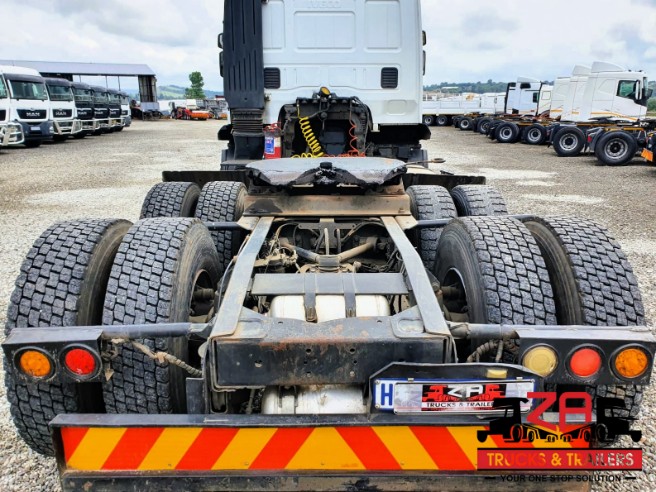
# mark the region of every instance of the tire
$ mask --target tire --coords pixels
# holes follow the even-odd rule
[[[554,290],[558,323],[565,325],[611,326],[632,326],[645,324],[645,312],[637,280],[624,252],[606,229],[591,221],[585,219],[565,217],[536,217],[524,223],[533,235],[542,252]],[[625,401],[625,410],[618,409],[612,413],[618,417],[637,416],[642,399],[642,386],[588,385],[585,389],[594,396],[619,397]]]
[[[517,142],[520,136],[520,130],[517,124],[510,122],[505,122],[497,127],[495,136],[497,141],[500,143],[513,143]]]
[[[543,325],[556,323],[555,307],[552,290],[547,270],[539,248],[528,229],[516,219],[505,217],[467,217],[454,220],[443,230],[437,252],[434,273],[438,281],[444,286],[458,285],[465,296],[458,299],[455,305],[445,298],[445,304],[450,311],[467,313],[469,323],[520,324]],[[512,256],[512,261],[503,258],[507,255]]]
[[[447,116],[442,115],[438,115],[436,118],[435,122],[437,126],[447,126],[449,122],[449,120]]]
[[[218,256],[208,230],[198,220],[191,218],[150,218],[139,221],[129,230],[120,246],[112,268],[104,304],[103,324],[110,325],[150,324],[190,321],[190,313],[203,314],[195,311],[192,301],[194,285],[216,289],[221,273]],[[117,355],[111,362],[113,376],[102,384],[107,411],[111,413],[185,413],[186,407],[185,380],[187,373],[175,365],[156,362],[130,345],[116,346]],[[201,362],[193,360],[186,337],[145,339],[139,341],[154,351],[166,352],[197,367]]]
[[[458,121],[458,126],[461,131],[469,131],[472,129],[473,123],[472,119],[468,117],[464,117]]]
[[[560,128],[557,132],[553,140],[553,148],[560,157],[574,157],[579,155],[583,149],[585,144],[585,135],[581,129],[574,127],[565,126]]]
[[[199,200],[200,192],[200,188],[195,183],[187,182],[163,182],[155,185],[150,189],[144,200],[141,211],[140,218],[171,217],[193,217]]]
[[[492,120],[488,118],[484,118],[479,121],[477,128],[478,133],[479,133],[483,135],[487,135]]]
[[[605,165],[616,166],[621,166],[630,163],[634,157],[637,151],[637,142],[632,136],[623,131],[611,131],[600,137],[599,141],[595,148],[595,155],[597,159]]]
[[[534,124],[524,129],[523,134],[523,140],[526,144],[533,145],[541,145],[545,143],[547,138],[547,132],[543,125],[538,124]]]
[[[131,223],[123,220],[81,220],[57,223],[45,231],[35,242],[23,263],[9,304],[5,334],[9,334],[15,327],[60,326],[89,326],[100,325],[102,320],[102,304],[111,266],[118,247]],[[5,384],[10,407],[10,411],[21,438],[36,452],[50,456],[54,454],[48,424],[57,414],[90,412],[97,413],[105,412],[99,383],[63,383],[56,382],[29,384],[14,376],[12,365],[5,360]]]
[[[522,439],[522,435],[523,433],[521,424],[514,424],[511,428],[509,432],[510,440],[511,442],[516,443],[520,442]]]
[[[435,120],[434,116],[430,115],[424,115],[422,120],[424,125],[428,126],[432,126],[433,125]]]
[[[504,199],[500,192],[494,187],[489,185],[460,185],[455,187],[450,191],[457,210],[459,217],[478,216],[507,215],[507,207]]]
[[[237,221],[242,216],[244,209],[244,199],[246,195],[246,188],[242,183],[226,181],[208,182],[202,189],[196,212],[196,217],[204,221]],[[237,231],[212,231],[211,233],[221,264],[225,270],[238,251],[244,238],[244,233]]]
[[[440,186],[412,186],[408,187],[407,192],[410,198],[412,215],[418,220],[428,220],[453,218],[457,217],[457,213],[455,205],[452,198],[447,189]],[[434,264],[440,235],[443,228],[427,228],[413,231],[413,238],[423,262],[426,267],[431,268]]]

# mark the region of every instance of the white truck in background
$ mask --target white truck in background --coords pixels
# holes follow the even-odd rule
[[[0,74],[0,147],[12,145],[17,145],[23,143],[24,138],[21,124],[12,122],[9,118],[10,114],[9,93],[6,83],[1,73]]]
[[[558,77],[554,82],[554,84],[551,95],[551,101],[549,109],[549,118],[556,120],[560,118],[562,115],[565,103],[569,94],[571,79],[570,77]]]
[[[422,119],[424,124],[428,126],[435,124],[438,126],[445,126],[451,124],[453,117],[468,114],[473,114],[488,115],[503,112],[505,105],[506,93],[487,93],[481,94],[468,93],[459,95],[437,98],[425,93],[422,103]]]
[[[69,80],[58,78],[45,78],[46,85],[51,103],[51,107],[54,130],[53,141],[64,141],[70,136],[74,136],[82,132],[82,123],[77,116],[77,109],[74,94],[72,88],[73,84]]]
[[[615,64],[599,61],[593,63],[588,74],[586,67],[576,67],[570,82],[569,98],[564,107],[560,123],[552,125],[547,129],[550,142],[559,156],[566,157],[576,156],[585,150],[588,144],[588,131],[598,128],[621,126],[627,131],[632,128],[639,132],[643,129],[638,123],[646,117],[648,100],[652,92],[648,87],[648,75],[641,71],[632,71]]]
[[[131,115],[130,102],[130,98],[128,94],[124,92],[119,92],[120,99],[121,113],[121,117],[124,125],[117,129],[117,131],[122,131],[124,127],[128,127],[131,126],[132,119]]]
[[[44,78],[35,70],[29,68],[13,66],[0,66],[0,75],[4,80],[9,95],[7,121],[20,124],[24,139],[24,146],[29,147],[39,147],[45,140],[52,140],[54,129],[51,112],[50,102]]]

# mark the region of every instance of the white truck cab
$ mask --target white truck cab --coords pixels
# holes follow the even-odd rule
[[[52,139],[54,130],[49,99],[44,78],[35,70],[28,68],[13,66],[0,66],[0,72],[7,86],[9,99],[8,121],[21,125],[24,138],[24,144],[28,147],[39,147],[44,141]]]
[[[221,71],[226,99],[230,107],[230,123],[219,130],[219,139],[230,142],[222,158],[226,169],[263,157],[266,132],[282,132],[282,157],[307,154],[362,155],[400,159],[409,162],[425,162],[427,157],[419,141],[430,138],[430,131],[422,122],[422,107],[425,34],[422,30],[420,1],[378,0],[248,2],[235,1],[227,1],[224,17],[224,31],[219,37],[219,47],[225,50],[221,53]]]
[[[539,106],[540,94],[543,85],[542,82],[536,79],[524,77],[518,77],[517,82],[508,83],[505,112],[506,114],[529,115],[535,116]]]
[[[569,90],[563,108],[561,115],[561,121],[578,121],[581,113],[581,106],[589,77],[591,73],[591,67],[582,65],[576,65],[573,70],[570,79]]]
[[[57,78],[45,78],[46,85],[51,103],[52,116],[54,128],[54,141],[64,141],[70,136],[74,136],[82,131],[82,123],[78,117],[74,94],[71,82],[65,79]]]
[[[637,72],[628,70],[620,66],[605,62],[594,62],[585,86],[579,114],[572,114],[572,120],[576,122],[604,118],[619,119],[631,121],[636,121],[645,117],[647,110],[647,101],[651,95],[651,90],[647,89],[648,77],[644,72]]]
[[[21,124],[13,122],[9,119],[10,113],[9,94],[7,85],[2,74],[0,72],[0,147],[12,145],[17,145],[23,143],[24,138]]]
[[[549,110],[549,117],[556,120],[562,116],[564,106],[570,90],[570,77],[559,77],[555,80],[551,97],[551,102]]]
[[[130,98],[128,94],[124,92],[120,92],[121,118],[122,118],[123,126],[121,129],[124,127],[130,127],[132,119],[131,116],[130,102]]]

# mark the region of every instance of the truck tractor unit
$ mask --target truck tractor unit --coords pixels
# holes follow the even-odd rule
[[[22,127],[20,124],[13,122],[9,119],[10,113],[10,100],[8,88],[3,76],[0,72],[0,147],[3,147],[11,145],[18,145],[23,143],[23,132]]]
[[[467,489],[487,487],[494,472],[479,471],[477,453],[488,419],[501,409],[495,397],[520,398],[518,422],[539,404],[532,392],[546,389],[624,396],[621,416],[636,416],[652,371],[656,340],[646,326],[638,284],[624,253],[604,228],[583,218],[509,215],[502,195],[480,177],[431,172],[419,142],[429,131],[421,122],[422,39],[420,1],[317,2],[225,0],[222,46],[226,98],[230,104],[231,126],[220,134],[229,143],[219,170],[167,171],[144,199],[139,220],[99,219],[58,222],[43,233],[26,257],[11,297],[4,344],[6,393],[19,435],[37,452],[56,456],[63,490],[400,490],[443,490],[447,482]]]
[[[121,116],[123,124],[117,131],[122,131],[124,127],[128,127],[131,126],[132,119],[130,107],[130,96],[124,92],[120,92],[121,110]]]
[[[94,122],[96,128],[93,133],[95,135],[100,135],[111,131],[110,122],[110,117],[109,96],[108,89],[104,88],[101,86],[90,86],[93,94],[94,110]]]
[[[94,92],[88,84],[77,82],[72,82],[72,88],[75,100],[77,116],[80,121],[82,127],[82,131],[74,135],[74,138],[83,138],[88,135],[93,134],[97,129],[97,123],[95,116]]]
[[[69,80],[58,78],[46,78],[45,81],[51,103],[51,107],[54,129],[54,141],[64,141],[70,136],[74,136],[82,132],[82,123],[77,114],[77,109],[73,89],[73,85]]]
[[[23,67],[9,66],[0,66],[0,74],[8,91],[8,106],[7,121],[21,126],[23,138],[23,142],[26,147],[38,147],[45,141],[51,141],[54,133],[50,104],[44,78],[35,70]],[[17,136],[18,132],[14,129],[11,134]]]
[[[112,89],[107,89],[108,104],[109,112],[109,131],[119,131],[124,125],[124,119],[122,115],[121,98],[120,91]]]
[[[580,75],[578,86],[570,90],[572,103],[566,103],[561,121],[547,127],[548,141],[560,157],[573,157],[589,150],[588,141],[588,133],[597,128],[611,128],[618,125],[634,125],[639,132],[642,128],[641,121],[645,119],[647,110],[647,102],[654,90],[648,88],[648,79],[646,73],[630,71],[619,66],[604,62],[595,62],[588,76]]]

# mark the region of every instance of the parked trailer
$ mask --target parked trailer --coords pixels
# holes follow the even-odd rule
[[[45,141],[53,140],[54,128],[49,100],[44,78],[37,71],[28,68],[12,66],[0,66],[0,76],[4,81],[4,85],[8,90],[8,121],[21,125],[23,137],[23,142],[26,147],[38,147]]]
[[[487,93],[483,94],[464,94],[457,96],[450,96],[438,99],[434,99],[425,94],[422,104],[423,123],[429,126],[435,124],[438,126],[445,126],[451,124],[455,116],[474,115],[483,115],[494,114],[504,110],[505,102],[505,93]]]
[[[54,127],[54,141],[64,141],[70,136],[74,136],[82,132],[82,123],[77,114],[77,109],[73,89],[73,85],[69,80],[58,78],[45,78],[46,85],[51,103],[51,111]]]
[[[548,384],[555,388],[626,395],[618,412],[635,415],[652,371],[656,341],[647,327],[637,282],[624,254],[605,229],[584,219],[508,216],[503,197],[476,177],[431,173],[419,146],[422,58],[420,1],[331,5],[331,9],[307,11],[306,6],[293,1],[226,0],[222,41],[226,97],[231,107],[230,147],[217,171],[173,171],[147,194],[138,223],[114,219],[59,222],[39,238],[25,260],[8,311],[5,379],[10,408],[21,436],[35,451],[56,455],[63,490],[196,489],[310,490],[381,488],[443,491],[445,482],[463,488],[484,487],[492,473],[477,470],[477,433],[495,406],[480,396],[494,394],[523,398]],[[383,78],[355,79],[384,85],[380,91],[347,90],[352,67],[344,68],[345,51],[352,55],[355,67],[364,55]],[[281,75],[279,90],[270,69],[310,74],[324,52],[322,71],[340,88],[292,86],[300,81]],[[415,85],[405,80],[398,97],[407,98],[406,115],[389,97],[394,61],[410,64],[399,72],[416,76]],[[265,160],[264,129],[279,126],[282,158]],[[435,396],[461,394],[453,404],[433,405]],[[504,251],[513,251],[513,262],[490,262]],[[52,282],[52,274],[75,277],[76,282]],[[261,36],[269,25],[282,26],[275,36]],[[51,296],[36,294],[41,285],[54,289]],[[398,133],[404,124],[416,124],[415,132]],[[335,32],[335,36],[310,36],[317,32]],[[371,47],[383,53],[371,60]]]

